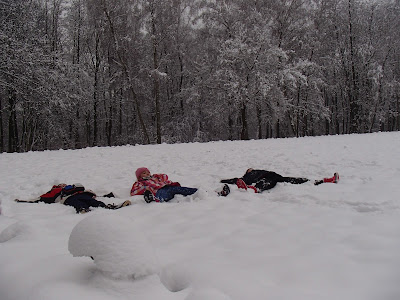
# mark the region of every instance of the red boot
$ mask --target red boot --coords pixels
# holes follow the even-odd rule
[[[323,181],[324,183],[329,182],[334,183],[338,183],[339,179],[339,175],[336,171],[336,173],[334,173],[334,176],[330,178],[324,178]]]

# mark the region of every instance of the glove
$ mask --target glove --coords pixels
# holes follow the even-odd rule
[[[251,185],[246,185],[246,184],[242,179],[238,179],[236,182],[236,186],[237,184],[238,188],[245,189],[245,190],[250,189],[254,191],[255,193],[259,193],[258,192],[257,188]]]
[[[238,188],[247,190],[247,186],[245,182],[241,179],[237,179],[236,184]]]

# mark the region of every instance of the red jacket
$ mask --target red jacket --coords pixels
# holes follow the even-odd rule
[[[167,175],[165,174],[153,174],[150,178],[146,179],[142,179],[135,182],[132,187],[131,190],[130,194],[131,196],[138,195],[143,195],[146,190],[146,189],[151,191],[154,196],[158,190],[167,185],[179,185],[179,183],[173,182],[169,180]]]

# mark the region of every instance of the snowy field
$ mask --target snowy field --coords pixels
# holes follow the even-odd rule
[[[372,134],[187,144],[111,147],[8,154],[0,154],[0,194],[2,214],[0,218],[0,300],[6,300],[118,300],[124,299],[147,300],[264,300],[395,300],[400,298],[400,132]],[[12,200],[33,198],[48,191],[54,183],[81,183],[101,196],[113,191],[117,199],[98,198],[108,203],[131,199],[133,204],[118,210],[96,209],[86,214],[77,215],[73,208],[59,204],[40,204],[17,203]],[[197,193],[188,197],[179,196],[167,203],[145,203],[141,196],[130,197],[129,192],[135,177],[135,168],[147,166],[152,173],[167,173],[172,181],[178,181],[184,186],[200,188]],[[280,183],[272,190],[259,194],[231,187],[231,193],[227,198],[217,196],[215,190],[221,187],[220,179],[242,176],[248,167],[271,170],[286,176],[307,177],[313,181],[300,185]],[[332,176],[335,171],[340,172],[340,183],[313,186],[314,180]]]

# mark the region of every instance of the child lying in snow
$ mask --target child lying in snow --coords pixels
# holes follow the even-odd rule
[[[256,193],[260,193],[271,188],[275,187],[278,182],[287,182],[293,184],[301,184],[310,180],[306,178],[292,177],[285,177],[281,175],[271,171],[263,170],[255,170],[251,168],[246,171],[243,177],[239,178],[226,179],[219,181],[222,183],[226,183],[223,188],[218,194],[221,196],[226,196],[229,194],[230,190],[227,184],[236,184],[238,188],[247,189],[252,189]],[[330,182],[337,183],[339,180],[339,174],[334,172],[334,176],[330,178],[325,178],[322,180],[316,180],[313,185],[318,185],[325,182]],[[251,184],[255,184],[254,186]]]
[[[117,209],[132,204],[128,199],[122,203],[118,205],[112,204],[105,204],[104,202],[96,200],[96,194],[91,190],[86,190],[81,184],[77,184],[69,185],[63,183],[61,184],[53,186],[50,191],[34,199],[30,200],[23,200],[15,199],[16,202],[21,202],[36,203],[40,202],[51,203],[60,203],[66,205],[75,207],[77,213],[84,213],[90,211],[90,207],[101,207],[109,209]],[[103,196],[104,197],[114,197],[113,192]]]
[[[195,188],[182,187],[178,182],[173,182],[169,180],[167,174],[153,174],[152,176],[150,172],[147,168],[143,167],[137,169],[135,173],[137,180],[133,185],[131,189],[130,196],[139,195],[144,195],[144,198],[147,203],[154,201],[158,202],[162,202],[171,200],[176,194],[184,195],[185,196],[194,194],[198,190]]]

